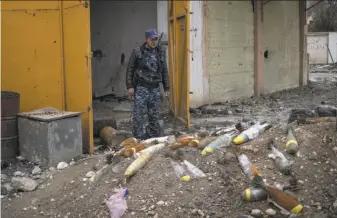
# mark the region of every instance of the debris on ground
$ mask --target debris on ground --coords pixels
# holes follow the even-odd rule
[[[127,204],[125,198],[128,194],[128,192],[127,188],[123,188],[125,189],[115,189],[114,192],[116,192],[112,195],[110,197],[107,201],[106,203],[109,209],[111,214],[111,218],[121,218],[125,212],[127,208]]]
[[[276,122],[268,119],[269,128],[259,132],[258,136],[249,138],[239,145],[233,144],[233,138],[257,123],[266,121],[260,117],[255,117],[249,121],[238,120],[223,126],[211,124],[196,126],[191,131],[182,128],[175,130],[175,137],[170,136],[141,141],[131,138],[116,146],[117,151],[110,149],[74,160],[75,164],[64,163],[62,167],[42,169],[39,174],[32,175],[36,165],[22,161],[7,167],[1,176],[2,188],[2,216],[7,217],[112,217],[136,218],[149,217],[216,217],[242,218],[257,217],[287,217],[291,214],[301,213],[300,217],[337,217],[337,155],[337,145],[336,122],[323,122],[316,111],[317,105],[303,108],[314,112],[315,116],[305,116],[305,120],[314,119],[318,122],[297,122],[302,116],[293,116],[295,121],[288,124],[289,109],[283,119]],[[296,152],[288,152],[287,145],[292,140],[296,141]],[[119,207],[112,198],[114,189],[119,190]],[[213,150],[203,157],[201,153],[208,146]],[[243,114],[251,107],[247,106],[242,109]],[[123,156],[121,150],[125,153],[128,148],[130,153]],[[287,170],[281,170],[284,162]],[[21,172],[20,175],[14,176],[16,171]],[[114,214],[118,207],[119,215]],[[293,138],[289,137],[290,128]],[[231,128],[236,131],[227,132]],[[274,154],[272,160],[269,154]],[[331,101],[330,105],[337,105]]]
[[[57,170],[66,170],[64,169],[68,168],[68,164],[65,162],[60,162],[57,166]]]

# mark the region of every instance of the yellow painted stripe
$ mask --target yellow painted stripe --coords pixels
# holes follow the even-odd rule
[[[291,210],[290,212],[293,214],[298,214],[302,211],[303,207],[300,203],[299,205],[298,205]]]
[[[250,201],[251,197],[251,190],[249,188],[245,190],[246,194],[246,200],[249,201]]]
[[[297,145],[298,144],[296,140],[289,140],[286,144],[286,150],[291,143],[292,145],[292,143]]]

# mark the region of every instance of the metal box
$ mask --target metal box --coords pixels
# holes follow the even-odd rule
[[[80,112],[71,112],[59,111],[53,108],[44,108],[31,112],[18,114],[19,144],[20,155],[26,159],[26,160],[46,166],[56,166],[60,161],[68,162],[72,160],[73,158],[82,154],[82,130]]]

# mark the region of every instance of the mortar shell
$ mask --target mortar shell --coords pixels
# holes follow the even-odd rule
[[[296,139],[292,133],[291,129],[288,130],[287,140],[286,147],[286,151],[290,154],[295,154],[298,150],[298,141],[297,143]]]
[[[201,149],[203,149],[209,144],[217,138],[215,137],[207,137],[203,139],[202,139],[199,144],[198,148]]]
[[[267,199],[268,194],[267,193],[267,192],[262,189],[258,188],[247,188],[242,194],[242,199],[245,201],[251,201],[249,202],[255,201],[259,201]]]

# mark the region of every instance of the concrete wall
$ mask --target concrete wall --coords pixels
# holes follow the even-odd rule
[[[307,34],[307,40],[308,42],[307,47],[309,55],[309,63],[312,64],[329,64],[333,63],[337,61],[337,32],[312,32]],[[329,53],[328,48],[330,49],[331,55]]]
[[[300,49],[299,40],[299,1],[268,1],[268,3],[264,4],[263,11],[263,34],[265,47],[269,52],[269,57],[264,59],[265,60],[264,79],[264,92],[271,92],[293,87],[297,87],[299,84],[299,47]]]
[[[308,33],[307,38],[307,48],[309,55],[309,64],[327,64],[328,62],[328,54],[327,45],[329,36],[328,33]]]
[[[204,99],[208,94],[208,78],[204,76],[203,59],[203,47],[204,43],[203,30],[204,32],[203,25],[203,1],[190,1],[190,9],[193,13],[190,17],[190,29],[191,27],[190,36],[190,48],[191,52],[190,57],[190,107],[194,108],[200,106],[204,103]]]
[[[93,93],[96,97],[112,93],[118,96],[126,95],[125,74],[128,61],[133,48],[139,46],[143,43],[145,38],[144,33],[146,29],[157,27],[157,3],[153,1],[91,1],[91,32],[92,50],[101,50],[103,54],[102,58],[92,57]],[[121,63],[122,53],[125,56],[124,63]]]
[[[254,77],[254,36],[253,11],[251,1],[207,1],[207,8],[205,9],[207,14],[206,36],[207,42],[206,52],[207,58],[207,70],[209,74],[209,102],[224,101],[228,99],[253,95]]]

